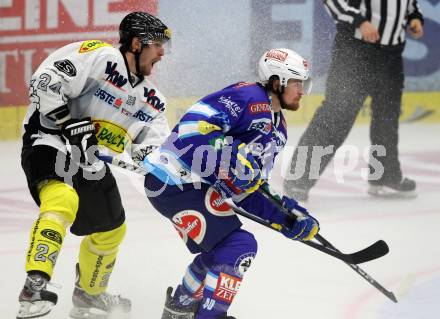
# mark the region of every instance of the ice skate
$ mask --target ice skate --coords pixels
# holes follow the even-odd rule
[[[199,304],[195,304],[187,306],[182,306],[175,303],[172,296],[173,288],[168,286],[166,293],[166,299],[164,308],[163,313],[161,319],[191,319],[195,318],[195,314]]]
[[[184,306],[179,305],[174,302],[172,294],[173,290],[172,286],[167,288],[166,295],[166,299],[163,313],[161,319],[194,319],[196,315],[198,307],[197,303],[192,305]],[[220,319],[237,319],[231,316],[227,316],[227,313],[222,315],[217,318]]]
[[[370,183],[368,193],[372,196],[384,198],[413,198],[417,197],[416,188],[416,183],[412,180],[407,178],[403,178],[401,182],[389,184],[377,185]]]
[[[45,289],[49,280],[40,274],[36,273],[27,276],[25,284],[19,296],[20,307],[16,319],[29,318],[35,318],[42,317],[48,314],[51,310],[57,303],[57,295]]]
[[[106,292],[96,295],[90,295],[81,288],[79,282],[79,267],[77,263],[76,268],[77,278],[72,298],[73,306],[72,310],[70,312],[70,317],[77,319],[94,319],[129,318],[131,309],[131,301],[118,295],[113,295]]]

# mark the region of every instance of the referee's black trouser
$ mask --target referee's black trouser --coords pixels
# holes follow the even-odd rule
[[[373,157],[383,165],[384,172],[377,180],[370,180],[370,183],[381,184],[399,182],[402,177],[398,155],[398,139],[399,117],[401,109],[401,101],[404,79],[402,55],[403,45],[390,47],[383,47],[366,43],[356,39],[340,30],[335,37],[332,50],[332,59],[326,84],[326,93],[324,102],[317,110],[308,127],[301,138],[294,153],[289,173],[294,174],[295,168],[305,164],[305,173],[294,182],[297,187],[309,189],[316,183],[317,179],[309,177],[310,170],[321,174],[348,135],[361,108],[367,97],[371,95],[371,118],[370,133],[371,145],[383,145],[386,150],[386,156],[378,156],[373,152]],[[334,145],[332,154],[324,155],[319,163],[311,162],[313,145],[326,147]],[[298,146],[308,146],[307,156],[298,158]],[[370,174],[375,173],[375,168],[379,166],[375,162],[370,168]]]

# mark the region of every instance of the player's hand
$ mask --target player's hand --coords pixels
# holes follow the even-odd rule
[[[146,156],[150,154],[153,150],[154,150],[159,146],[153,145],[147,145],[139,144],[133,148],[131,152],[131,156],[134,163],[141,167],[143,167],[143,162]]]
[[[98,153],[97,146],[98,143],[95,134],[96,133],[95,128],[90,118],[85,118],[80,120],[74,119],[69,120],[64,123],[61,129],[61,134],[65,141],[67,149],[71,156],[74,162],[89,165],[97,161],[97,157]]]
[[[281,211],[280,214],[272,224],[272,226],[279,230],[282,234],[288,238],[295,240],[306,241],[313,239],[319,231],[319,222],[315,218],[308,214],[307,210],[303,207],[299,205],[297,201],[288,197],[283,196],[282,201],[283,206],[287,209],[293,213],[296,210],[301,213],[299,217],[294,218],[287,216]]]
[[[410,21],[409,30],[410,35],[415,39],[418,39],[422,37],[424,33],[423,27],[422,23],[420,19],[415,18]]]
[[[376,27],[368,21],[364,21],[360,26],[360,30],[362,35],[363,40],[370,43],[376,43],[380,38],[379,33]]]
[[[231,147],[231,154],[229,163],[223,162],[219,168],[218,179],[214,185],[224,196],[229,197],[243,192],[251,193],[257,190],[263,182],[261,176],[260,167],[244,143],[238,140],[235,140],[232,145],[224,147],[224,152],[226,147]]]

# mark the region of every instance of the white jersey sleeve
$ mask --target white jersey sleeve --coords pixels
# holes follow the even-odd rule
[[[44,116],[55,124],[59,125],[71,117],[71,111],[68,106],[70,101],[83,94],[89,79],[97,76],[102,71],[100,67],[98,51],[93,55],[81,53],[82,45],[88,41],[69,44],[57,50],[44,60],[33,75],[30,84],[30,94],[31,104]],[[101,41],[95,41],[95,47],[111,46]]]

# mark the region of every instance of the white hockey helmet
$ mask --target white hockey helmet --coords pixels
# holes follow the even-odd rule
[[[281,86],[285,87],[289,79],[295,79],[303,81],[304,85],[304,94],[310,94],[312,83],[310,76],[310,72],[307,61],[293,50],[282,48],[277,49],[271,49],[263,54],[258,63],[258,73],[259,79],[262,84],[268,83],[270,77],[274,75],[278,75]]]

